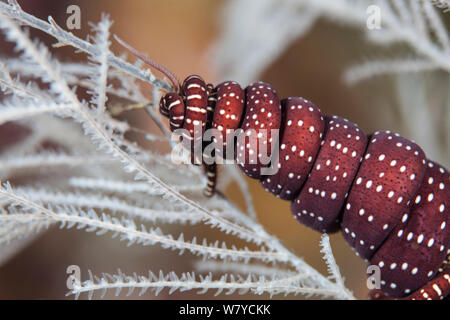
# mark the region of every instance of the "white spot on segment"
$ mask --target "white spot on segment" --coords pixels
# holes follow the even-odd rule
[[[442,292],[437,284],[433,284],[432,287],[434,291],[439,295],[437,296],[442,296]]]
[[[368,182],[367,180],[366,187],[367,188],[371,188],[371,187],[373,183],[370,179]]]
[[[431,238],[428,242],[427,245],[428,247],[432,247],[433,245],[435,240],[433,239],[435,238]]]
[[[434,197],[433,193],[430,193],[427,198],[428,202],[431,202],[432,201]]]
[[[424,239],[424,235],[422,234],[420,234],[417,240],[417,243],[420,244],[422,243]]]
[[[173,106],[180,104],[182,102],[179,100],[177,100],[173,102],[168,106],[169,111]]]
[[[191,95],[187,97],[187,100],[196,99],[202,99],[202,96],[198,94],[193,94],[195,95]]]
[[[383,161],[385,159],[385,155],[383,154],[381,154],[378,159],[380,160],[378,161]]]
[[[334,199],[332,200],[336,199],[337,195],[336,193],[332,193],[331,198],[332,199]]]
[[[376,190],[377,192],[381,192],[383,187],[380,185],[378,186],[377,186]]]
[[[414,275],[418,273],[418,268],[416,267],[411,270],[411,274]]]
[[[408,266],[408,262],[407,264],[406,262],[402,264],[401,268],[402,270],[406,270]]]
[[[421,199],[421,196],[419,195],[418,194],[415,200],[416,205],[417,204],[420,203]]]
[[[201,85],[193,83],[194,84],[189,84],[187,87],[187,89],[194,88],[200,88],[201,86]]]

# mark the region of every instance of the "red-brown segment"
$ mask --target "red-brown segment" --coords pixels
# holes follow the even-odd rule
[[[450,174],[437,164],[428,160],[426,172],[421,187],[413,200],[413,204],[410,213],[404,213],[401,221],[371,259],[371,264],[377,264],[381,269],[382,289],[391,296],[398,297],[413,292],[433,278],[436,274],[446,256],[450,240],[448,229],[450,222],[449,204],[450,199],[449,184]]]
[[[241,127],[244,131],[237,139],[235,155],[237,163],[243,172],[248,176],[252,178],[259,179],[263,173],[261,169],[269,167],[272,153],[272,145],[278,141],[278,136],[281,123],[281,109],[278,95],[274,89],[268,84],[262,82],[258,82],[251,85],[246,88],[246,110]],[[276,129],[277,136],[272,136],[272,129]]]
[[[324,128],[324,122],[322,114],[318,108],[312,103],[305,99],[297,97],[282,100],[283,120],[282,137],[279,145],[278,164],[274,157],[271,162],[277,166],[277,172],[273,175],[265,176],[262,181],[263,187],[268,191],[283,199],[293,199],[297,194],[307,178],[314,160],[319,149]]]
[[[160,101],[159,110],[161,115],[162,115],[167,118],[169,118],[169,112],[167,100],[167,99],[174,93],[170,92],[166,94],[160,99]]]
[[[185,98],[185,107],[186,105],[185,118],[183,128],[188,131],[189,136],[183,134],[183,138],[191,140],[191,161],[196,164],[202,164],[203,136],[206,127],[207,119],[207,92],[206,85],[202,78],[196,75],[192,75],[186,78],[182,86],[182,91]]]
[[[326,116],[325,120],[326,124],[325,135],[323,142],[307,181],[297,198],[291,204],[291,210],[298,221],[312,228],[321,232],[334,232],[338,230],[340,225],[340,214],[351,185],[360,165],[360,161],[365,151],[367,143],[367,137],[356,125],[343,118],[336,116]]]
[[[161,101],[160,107],[160,111],[163,110],[168,113],[170,121],[170,128],[172,132],[183,127],[185,110],[185,106],[183,100],[179,94],[172,92],[165,95]]]
[[[221,147],[217,146],[216,156],[227,159],[226,150],[227,145],[230,144],[233,148],[234,133],[239,127],[244,109],[244,92],[238,83],[231,81],[220,83],[216,88],[217,98],[213,120],[213,128],[218,130],[222,134]]]
[[[369,294],[369,299],[374,300],[436,300],[440,300],[444,299],[448,300],[450,296],[450,266],[446,265],[442,271],[431,280],[427,282],[424,286],[418,289],[412,293],[406,296],[399,298],[394,298],[388,295],[383,291],[379,289],[371,290]]]
[[[400,221],[404,213],[410,212],[410,201],[418,191],[424,177],[426,160],[422,149],[414,143],[398,135],[387,132],[377,132],[372,136],[363,160],[349,194],[346,205],[341,226],[347,241],[363,259],[370,259],[389,234]]]

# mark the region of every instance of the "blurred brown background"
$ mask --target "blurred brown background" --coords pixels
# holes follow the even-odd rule
[[[181,79],[192,73],[199,74],[212,83],[222,79],[213,69],[211,62],[215,57],[206,55],[218,32],[218,16],[224,1],[129,0],[64,1],[28,0],[20,2],[24,9],[45,20],[51,14],[61,26],[65,26],[67,5],[76,4],[81,7],[82,19],[82,30],[73,30],[74,34],[83,38],[90,32],[88,21],[98,22],[102,12],[108,13],[114,22],[112,31],[140,50],[172,71]],[[355,87],[348,87],[342,83],[342,73],[349,64],[356,61],[369,51],[360,30],[341,26],[321,19],[305,37],[296,41],[260,79],[271,83],[279,92],[282,97],[300,95],[314,101],[325,113],[338,114],[358,123],[364,131],[371,132],[380,129],[392,129],[401,133],[392,110],[390,83],[387,79],[369,81]],[[67,230],[62,231],[53,228],[42,235],[19,254],[0,267],[0,299],[64,299],[67,266],[73,264],[80,265],[83,279],[87,277],[86,269],[92,269],[95,275],[104,272],[115,272],[119,267],[125,274],[146,274],[147,270],[190,271],[192,258],[188,253],[180,257],[176,253],[134,245],[129,248],[117,240],[112,240],[109,235],[98,237],[83,231]],[[327,270],[319,251],[320,234],[304,227],[294,221],[290,213],[288,202],[279,200],[264,191],[257,182],[248,179],[260,221],[268,231],[276,235],[290,249],[324,274]],[[340,234],[332,235],[332,244],[335,256],[348,285],[359,299],[367,296],[365,263],[355,255]],[[131,123],[140,127],[148,127],[147,118],[137,111],[128,113]],[[170,298],[207,299],[213,296],[177,292]],[[66,59],[78,59],[69,48],[53,50],[56,56]],[[242,196],[231,186],[225,193],[239,205],[243,206]],[[218,232],[198,228],[197,232],[212,240],[217,238]],[[123,50],[114,41],[112,49],[116,54]],[[42,36],[41,32],[33,32],[35,36],[40,35],[44,41],[51,44],[51,39]],[[166,290],[160,293],[159,298],[169,298]],[[148,293],[142,297],[150,300],[154,296]],[[221,294],[222,299],[230,297]],[[231,298],[241,297],[232,294]],[[245,298],[256,298],[250,295]]]

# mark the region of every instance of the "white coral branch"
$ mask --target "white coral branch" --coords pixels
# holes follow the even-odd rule
[[[3,14],[6,14],[10,17],[18,20],[25,24],[42,31],[52,36],[60,42],[58,43],[66,44],[89,54],[95,54],[92,48],[92,44],[75,36],[71,33],[64,30],[55,24],[54,20],[49,18],[50,24],[25,12],[20,8],[13,4],[10,5],[0,2],[0,9]],[[149,69],[145,70],[140,69],[109,53],[108,58],[108,63],[113,66],[135,77],[166,90],[170,90],[170,87],[164,82],[154,76]]]
[[[101,291],[102,298],[107,291],[112,289],[116,290],[116,296],[119,295],[122,289],[128,289],[127,295],[132,294],[135,289],[140,289],[139,295],[143,294],[151,288],[157,296],[164,288],[169,288],[169,295],[176,291],[199,290],[198,294],[203,294],[210,290],[217,290],[215,295],[222,293],[225,289],[227,295],[234,293],[236,290],[240,294],[244,294],[250,291],[256,294],[270,293],[270,295],[292,293],[297,294],[314,295],[318,295],[326,297],[345,298],[351,298],[341,296],[341,292],[329,289],[296,286],[290,285],[301,280],[304,276],[295,276],[287,278],[267,278],[263,276],[258,277],[250,275],[245,278],[228,274],[224,274],[217,280],[213,280],[212,273],[205,276],[197,275],[193,272],[189,273],[182,273],[181,277],[172,272],[165,274],[162,271],[157,275],[150,271],[148,277],[135,275],[131,276],[124,275],[119,269],[118,274],[114,275],[104,274],[100,277],[95,276],[90,273],[90,279],[80,284],[75,284],[73,290],[68,293],[74,295],[77,299],[81,293],[87,292],[90,300],[95,291]]]
[[[108,168],[101,168],[88,177],[69,179],[69,183],[64,182],[54,183],[61,189],[20,187],[13,191],[9,184],[0,189],[1,215],[0,242],[24,236],[45,226],[58,224],[62,227],[84,229],[99,235],[109,232],[130,244],[157,245],[180,252],[189,251],[206,259],[231,262],[235,269],[253,260],[285,266],[278,269],[285,277],[250,276],[247,280],[224,275],[216,283],[207,277],[197,280],[189,278],[182,289],[195,288],[224,290],[246,292],[250,289],[254,294],[301,293],[352,299],[351,294],[319,273],[283,246],[277,238],[270,234],[257,222],[250,198],[246,198],[250,217],[242,213],[220,195],[207,199],[198,197],[200,186],[192,182],[205,183],[198,167],[175,166],[169,162],[167,156],[160,156],[125,139],[125,131],[131,130],[127,123],[114,120],[106,111],[111,79],[119,80],[122,90],[119,95],[140,103],[145,99],[137,88],[136,79],[144,80],[154,85],[152,102],[146,110],[155,122],[160,125],[155,109],[161,91],[170,89],[164,81],[156,78],[148,71],[142,71],[135,65],[131,65],[109,53],[109,20],[103,19],[95,29],[98,34],[93,43],[82,40],[63,30],[49,17],[49,24],[24,12],[14,0],[8,5],[0,1],[0,28],[4,30],[8,39],[16,44],[23,66],[11,63],[11,70],[20,75],[32,72],[31,76],[49,85],[50,89],[45,92],[38,92],[36,105],[16,92],[22,88],[14,86],[10,71],[5,69],[3,78],[14,95],[14,112],[22,111],[20,106],[45,110],[37,113],[51,113],[60,117],[67,117],[81,124],[85,134],[98,149],[96,153],[90,148],[82,149],[86,153],[60,154],[28,154],[21,149],[14,165],[11,157],[0,159],[6,172],[15,169],[35,168],[44,164],[51,169],[69,165],[89,168],[89,164],[119,164],[124,169],[108,173],[109,179],[101,178]],[[26,33],[11,18],[25,25],[40,29],[56,38],[60,44],[69,45],[91,55],[92,63],[74,71],[74,65],[62,64],[52,58],[45,47],[31,41]],[[187,222],[204,224],[251,244],[251,250],[245,246],[239,248],[228,242],[202,240],[198,244],[196,238],[185,240],[182,232],[177,237],[163,233],[161,229],[137,224],[137,219],[147,224],[158,222],[183,224]],[[88,283],[80,291],[94,292],[96,284],[101,289],[127,287],[157,288],[170,287],[172,291],[178,288],[177,277],[172,274],[165,280],[149,277],[140,284],[118,276],[108,285],[106,279]],[[81,83],[91,90],[91,103],[80,100],[73,88]],[[170,183],[164,173],[163,168],[179,173],[177,184]],[[40,138],[51,131],[31,122],[32,129]],[[82,191],[73,191],[74,188],[97,190],[92,194]],[[263,273],[263,267],[254,266],[253,273]],[[98,191],[113,192],[115,196],[104,196]],[[46,111],[46,105],[62,107]],[[159,198],[159,204],[150,203],[153,198]],[[128,181],[131,172],[137,181]],[[120,75],[116,71],[127,72],[127,76]],[[64,67],[73,70],[63,74]],[[87,156],[83,165],[80,156]],[[37,140],[30,145],[36,146]],[[243,182],[236,176],[235,180]]]

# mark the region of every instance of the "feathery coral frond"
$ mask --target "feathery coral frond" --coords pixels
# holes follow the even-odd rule
[[[128,244],[155,245],[182,253],[189,252],[209,262],[202,265],[222,274],[214,281],[210,275],[196,277],[194,273],[183,273],[180,277],[173,273],[144,276],[106,275],[91,278],[75,287],[71,293],[76,296],[85,291],[91,298],[94,291],[127,288],[130,294],[137,287],[142,293],[151,288],[157,293],[165,287],[171,291],[200,289],[200,294],[212,289],[229,294],[234,292],[260,294],[302,294],[347,299],[355,298],[339,281],[337,273],[334,282],[321,274],[289,250],[259,223],[250,196],[245,197],[248,214],[242,212],[220,194],[208,200],[201,196],[201,189],[205,182],[205,178],[198,167],[175,165],[169,161],[169,155],[158,154],[153,150],[146,150],[125,138],[126,131],[135,130],[125,122],[113,118],[107,111],[114,107],[112,100],[116,97],[148,106],[147,111],[160,128],[155,112],[161,92],[170,89],[164,81],[117,56],[109,51],[109,29],[112,23],[105,15],[93,29],[96,35],[89,41],[80,39],[63,29],[50,17],[48,23],[23,11],[16,1],[0,2],[0,28],[5,33],[7,40],[16,44],[17,58],[2,59],[0,67],[0,84],[3,90],[12,96],[1,101],[0,123],[17,120],[29,126],[33,134],[22,141],[5,156],[0,156],[0,169],[2,176],[9,179],[0,190],[0,245],[27,237],[51,226],[59,225],[61,229],[75,228],[100,235],[110,233]],[[59,44],[70,46],[89,55],[88,61],[81,63],[63,62],[53,58],[45,46],[30,39],[22,25],[41,30],[55,38]],[[187,224],[198,224],[226,234],[226,241],[187,238],[181,230]],[[55,127],[68,134],[54,139],[65,150],[35,152],[42,137],[49,137]],[[28,182],[21,186],[11,187],[15,177],[32,170],[43,179],[38,183]],[[152,101],[148,101],[139,89],[138,80],[153,84]],[[231,168],[229,177],[239,184],[245,194],[249,189],[236,168]],[[88,90],[90,101],[83,100],[75,90],[78,85]],[[314,19],[309,19],[300,26],[293,26],[296,34],[308,28]],[[150,142],[168,142],[167,136],[162,137],[144,134]],[[44,173],[51,169],[65,178],[60,180]],[[180,229],[163,232],[164,224],[177,225]],[[36,83],[46,83],[49,89],[41,89]],[[228,270],[217,266],[226,262]],[[23,77],[31,79],[29,83],[21,82]],[[30,121],[27,117],[40,121]]]

